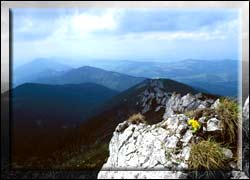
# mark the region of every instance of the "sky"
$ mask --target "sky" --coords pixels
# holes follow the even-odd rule
[[[14,65],[21,65],[37,58],[56,58],[65,61],[78,61],[102,59],[109,60],[166,61],[171,61],[187,59],[204,59],[208,60],[227,59],[239,59],[240,53],[240,48],[239,44],[241,35],[240,24],[240,15],[238,10],[232,9],[194,9],[140,8],[132,9],[118,8],[97,8],[79,9],[75,8],[71,9],[58,8],[54,9],[38,8],[16,8],[12,10],[13,30],[13,51]]]

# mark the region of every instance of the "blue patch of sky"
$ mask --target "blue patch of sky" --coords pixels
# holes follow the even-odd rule
[[[132,60],[156,60],[165,61],[166,59],[177,60],[190,58],[195,59],[238,59],[240,51],[239,46],[240,36],[239,11],[232,9],[165,9],[161,8],[157,9],[146,8],[132,9],[79,9],[73,8],[69,9],[65,8],[48,9],[40,8],[16,8],[11,10],[13,14],[14,62],[21,64],[37,58],[44,58],[59,57],[75,59],[104,59],[119,60],[123,59]]]

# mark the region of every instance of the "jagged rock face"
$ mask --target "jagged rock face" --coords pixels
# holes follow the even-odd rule
[[[222,128],[220,126],[220,120],[219,120],[216,118],[212,118],[207,121],[207,126],[206,131],[213,131],[222,130]]]
[[[244,129],[246,132],[246,134],[249,134],[249,97],[248,97],[244,104],[243,111],[243,125]]]
[[[171,115],[175,114],[175,112],[182,113],[186,111],[197,109],[202,109],[210,107],[212,104],[214,108],[215,107],[219,104],[219,100],[218,99],[215,103],[213,99],[200,100],[204,97],[202,93],[199,93],[195,95],[193,95],[189,93],[183,97],[182,98],[180,94],[172,93],[165,92],[164,87],[164,86],[161,81],[157,80],[151,80],[149,86],[143,93],[139,95],[141,97],[141,101],[138,103],[141,105],[142,109],[141,113],[144,114],[151,110],[158,112],[161,108],[165,109],[165,115],[164,117],[166,118]],[[153,103],[155,103],[154,105],[153,107]]]
[[[238,171],[232,171],[232,174],[230,179],[249,179],[248,175],[247,177],[246,174],[244,172]]]
[[[212,106],[214,107],[218,105],[219,102],[218,101],[214,102],[215,101],[211,99],[201,100],[199,99],[203,96],[200,94],[195,95],[189,94],[186,95],[182,97],[181,98],[180,94],[172,94],[172,95],[166,102],[165,108],[166,107],[165,113],[163,118],[166,118],[176,113],[176,112],[181,113],[192,110],[208,108]],[[214,104],[215,103],[217,104]]]
[[[243,164],[242,162],[243,166],[243,170],[249,178],[249,96],[244,104],[243,111]]]
[[[157,83],[151,83],[150,89],[145,90],[143,94],[141,103],[144,108],[144,113],[151,109],[151,104],[153,100],[160,106],[165,108],[165,113],[162,121],[158,124],[150,125],[141,124],[137,125],[131,124],[127,121],[124,122],[118,125],[109,144],[109,149],[110,155],[107,161],[103,166],[97,177],[100,178],[162,178],[167,179],[176,178],[181,178],[186,177],[186,174],[178,170],[187,170],[188,166],[187,162],[189,158],[191,146],[190,147],[190,142],[196,138],[196,137],[189,128],[187,122],[189,119],[185,114],[173,114],[177,111],[182,112],[200,107],[204,108],[212,106],[214,102],[213,100],[200,100],[202,94],[193,95],[189,94],[182,97],[178,94],[173,94],[171,95],[163,92],[160,81],[156,81]],[[160,173],[150,172],[150,170],[165,170]],[[128,171],[118,171],[121,170],[132,170],[134,169],[139,170],[128,173]],[[160,110],[157,107],[155,111]]]
[[[107,161],[103,166],[98,175],[98,179],[129,178],[144,178],[149,179],[153,178],[160,179],[179,179],[186,178],[187,174],[180,170],[188,170],[188,161],[190,154],[191,146],[191,142],[198,138],[189,128],[187,124],[189,118],[183,114],[175,114],[157,124],[152,125],[138,124],[140,125],[131,124],[127,121],[124,122],[118,125],[109,144],[109,149],[110,155]],[[232,152],[228,149],[224,149],[225,154],[230,158],[232,157]],[[157,174],[156,172],[151,170],[157,170]],[[137,171],[130,171],[135,170]]]
[[[111,179],[115,178],[120,179],[129,178],[133,179],[140,178],[149,179],[153,178],[158,179],[185,179],[189,175],[182,170],[188,170],[188,161],[190,156],[191,146],[191,142],[195,142],[200,138],[197,134],[193,132],[188,124],[189,117],[183,114],[185,111],[192,110],[199,108],[208,108],[215,109],[220,103],[219,99],[215,101],[210,99],[201,100],[202,94],[193,95],[189,94],[182,97],[177,94],[172,94],[172,95],[161,93],[160,88],[156,90],[161,98],[165,98],[165,105],[159,104],[165,108],[165,113],[162,118],[163,120],[156,124],[152,125],[139,124],[139,125],[132,124],[126,121],[118,125],[109,144],[109,149],[110,155],[107,161],[103,166],[97,177],[103,179]],[[211,132],[221,130],[220,124],[220,120],[215,117],[208,119],[205,117],[201,117],[199,121],[203,126],[202,131]],[[142,101],[149,110],[151,106],[146,106],[151,98],[156,98],[156,95],[148,90],[144,92],[145,97]],[[233,157],[232,151],[228,149],[223,149],[225,156],[229,158]],[[238,174],[232,174],[232,178],[238,176]],[[158,170],[157,173],[151,170]],[[177,111],[180,114],[176,114]],[[160,99],[158,102],[161,103]]]
[[[186,179],[186,175],[183,173],[179,171],[165,171],[167,170],[161,171],[150,171],[146,170],[148,171],[112,171],[112,173],[111,173],[108,171],[101,171],[98,175],[98,179],[122,179],[120,178],[129,179]]]
[[[189,158],[189,148],[185,146],[187,146],[187,144],[191,139],[193,135],[187,129],[187,122],[188,118],[183,114],[181,115],[175,115],[168,119],[152,126],[143,124],[136,125],[130,124],[126,121],[118,126],[114,133],[109,146],[110,154],[112,154],[105,165],[104,164],[103,169],[125,169],[123,168],[131,169],[135,168],[140,169],[178,169],[182,167],[186,167],[185,161]],[[173,149],[176,149],[177,145],[184,148],[174,155],[172,153]],[[180,134],[182,130],[186,130],[187,135],[182,138]],[[169,128],[164,128],[167,126]]]
[[[158,112],[160,109],[165,107],[166,101],[170,96],[170,93],[168,93],[164,92],[164,87],[161,81],[157,80],[150,80],[149,86],[143,93],[139,95],[141,97],[141,101],[140,104],[142,107],[143,108],[141,113],[144,114],[149,111],[154,109],[155,112]],[[156,103],[156,107],[153,107],[152,104],[154,102]]]
[[[176,173],[174,170],[188,169],[187,161],[189,157],[190,149],[188,144],[193,136],[188,129],[187,124],[188,119],[185,115],[181,114],[179,115],[174,115],[167,119],[157,124],[151,126],[151,125],[140,124],[138,125],[130,124],[126,121],[119,125],[114,133],[109,146],[110,156],[107,162],[103,166],[102,171],[98,174],[98,178],[129,178],[131,175],[131,178],[153,178],[151,177],[168,179],[185,177],[185,173]],[[142,170],[164,170],[159,173],[142,171],[136,171],[128,175],[128,173],[118,173],[118,170],[133,170],[131,169]],[[183,137],[179,134],[185,130],[187,134]],[[113,170],[111,171],[104,171],[106,170]]]

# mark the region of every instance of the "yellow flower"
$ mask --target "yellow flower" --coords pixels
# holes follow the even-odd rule
[[[197,120],[193,119],[191,119],[188,121],[188,125],[191,125],[192,129],[194,133],[199,129],[200,129],[201,125],[200,124]]]

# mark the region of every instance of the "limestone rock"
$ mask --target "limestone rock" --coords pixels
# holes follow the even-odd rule
[[[211,107],[212,109],[216,109],[220,104],[220,100],[218,98]]]
[[[231,150],[226,148],[222,148],[224,149],[222,151],[226,158],[230,159],[233,158],[233,154]]]
[[[242,149],[243,161],[242,159],[243,170],[248,177],[249,177],[249,97],[248,97],[244,104],[243,111],[243,140]]]
[[[244,172],[238,171],[232,171],[232,175],[230,179],[249,179]]]
[[[200,117],[198,121],[203,124],[205,123],[206,117],[201,117],[201,119]]]
[[[163,91],[162,89],[163,85],[160,81],[151,81],[150,88],[143,92],[139,103],[143,108],[142,112],[145,113],[149,111],[153,111],[157,112],[163,108],[166,110],[162,121],[156,124],[152,125],[139,124],[139,125],[129,123],[127,121],[119,124],[114,132],[109,145],[109,157],[99,173],[97,178],[106,179],[161,179],[184,179],[188,178],[188,161],[190,156],[191,146],[192,142],[199,142],[202,138],[202,133],[198,133],[192,132],[191,128],[188,124],[189,117],[184,114],[187,111],[206,108],[215,109],[219,104],[219,98],[215,101],[211,99],[205,99],[204,101],[202,94],[198,94],[194,95],[190,94],[183,96],[174,93],[170,94]],[[202,124],[203,129],[200,130],[214,132],[212,131],[222,130],[219,119],[215,116],[201,117],[197,120]],[[249,124],[249,112],[248,101],[247,101],[243,110],[243,124]],[[225,174],[233,179],[240,178],[242,179],[247,177],[247,174],[246,174],[233,171]],[[234,158],[231,150],[224,148],[223,152],[228,159]],[[248,160],[243,160],[243,169],[249,169]],[[155,107],[151,107],[153,103]],[[249,128],[245,130],[249,132]]]
[[[182,139],[181,140],[186,146],[187,142],[188,144],[189,142],[193,136],[193,134],[191,130],[187,130]]]
[[[244,130],[248,136],[249,134],[249,97],[248,97],[244,104],[243,111],[243,126]]]
[[[177,137],[173,135],[174,136],[167,137],[166,139],[165,146],[168,148],[175,148],[177,144],[179,139],[177,138],[179,137]]]
[[[109,145],[109,153],[110,155],[107,161],[103,166],[97,177],[100,178],[163,178],[168,179],[185,177],[185,173],[180,171],[174,171],[176,170],[181,170],[188,169],[187,161],[190,153],[190,148],[188,144],[190,133],[184,140],[177,136],[177,132],[185,130],[188,134],[189,130],[186,124],[188,119],[184,114],[170,116],[170,118],[154,125],[147,125],[141,124],[137,125],[131,124],[123,123],[119,124],[114,133]],[[165,170],[154,174],[150,173],[150,170]],[[139,170],[131,173],[127,171],[118,171],[121,170],[130,170],[133,169]],[[184,148],[177,150],[177,146],[182,145]],[[172,169],[173,171],[167,171]],[[146,170],[148,171],[141,171]]]
[[[219,120],[216,118],[212,118],[208,120],[207,123],[207,129],[205,130],[209,131],[213,131],[222,130],[220,126],[220,120]]]
[[[155,112],[157,112],[163,107],[161,106],[157,106],[157,109],[156,107]]]
[[[179,113],[183,113],[187,111],[199,109],[209,108],[214,102],[212,99],[202,101],[198,98],[202,95],[196,94],[198,95],[193,95],[189,93],[188,94],[182,97],[181,96],[180,94],[172,94],[172,96],[166,100],[166,108],[165,113],[163,117],[165,119],[174,114],[177,112]]]
[[[179,171],[169,171],[163,170],[165,171],[112,171],[112,173],[111,173],[108,171],[101,171],[98,175],[98,179],[186,179],[186,175],[183,173]]]

